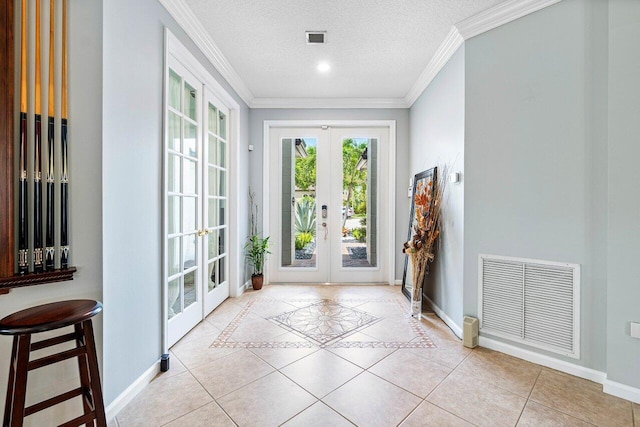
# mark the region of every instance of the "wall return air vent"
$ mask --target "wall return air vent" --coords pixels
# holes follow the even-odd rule
[[[503,338],[574,358],[579,359],[580,265],[488,255],[479,255],[479,308],[480,332]]]
[[[307,31],[305,32],[306,36],[307,44],[322,44],[326,43],[326,31]]]

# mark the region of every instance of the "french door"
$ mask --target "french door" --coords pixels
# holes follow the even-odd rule
[[[227,240],[228,230],[228,171],[227,167],[228,151],[228,111],[214,95],[177,60],[171,56],[169,63],[167,90],[165,158],[165,277],[168,329],[168,346],[172,345],[198,323],[211,311],[229,296]]]
[[[269,218],[268,231],[272,244],[268,269],[270,283],[370,283],[387,282],[390,260],[380,251],[389,246],[388,208],[390,201],[388,188],[389,174],[387,159],[389,154],[389,128],[331,128],[326,127],[271,128],[269,138],[270,167],[269,172]]]

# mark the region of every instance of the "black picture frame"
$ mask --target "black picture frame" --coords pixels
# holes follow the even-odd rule
[[[415,222],[415,202],[414,204],[416,189],[419,182],[427,183],[431,180],[435,189],[437,177],[437,167],[432,168],[421,172],[414,176],[411,201],[408,232],[406,240],[408,242],[411,238],[413,233]],[[412,288],[410,267],[407,254],[405,256],[403,277],[402,280],[402,293],[409,299],[411,299],[411,286]]]

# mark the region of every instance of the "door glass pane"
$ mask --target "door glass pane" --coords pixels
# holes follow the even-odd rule
[[[281,224],[282,234],[281,238],[282,244],[280,256],[282,267],[311,268],[316,267],[316,203],[315,199],[316,177],[316,160],[317,140],[313,138],[282,139],[282,192],[281,209],[282,213]]]
[[[219,134],[222,139],[226,139],[226,135],[227,119],[226,115],[223,112],[219,111],[219,120],[220,118],[219,125]]]
[[[226,200],[222,199],[218,199],[218,224],[216,225],[225,225],[226,223],[226,217],[225,213],[226,209]]]
[[[347,268],[368,267],[375,267],[377,263],[377,198],[378,184],[377,180],[378,160],[377,156],[378,150],[377,139],[356,138],[342,140],[342,150],[343,164],[342,168],[343,182],[342,225],[341,236],[333,235],[342,239],[342,266]]]
[[[196,302],[197,298],[196,281],[196,275],[197,269],[184,276],[184,305],[185,309],[192,304]]]
[[[210,196],[214,196],[216,195],[217,185],[216,186],[217,180],[218,171],[216,168],[209,166],[208,169],[208,195]]]
[[[168,287],[168,318],[170,319],[180,312],[180,277],[169,282]]]
[[[217,199],[209,199],[208,202],[208,226],[210,227],[214,227],[218,225],[217,218]]]
[[[218,273],[217,277],[218,283],[219,284],[223,283],[226,279],[225,264],[226,257],[222,257],[224,258],[220,258],[217,262],[218,266]]]
[[[212,134],[208,134],[208,162],[215,165],[217,161],[218,141],[216,137],[212,136]]]
[[[226,168],[226,143],[220,140],[218,145],[219,147],[218,161],[218,165],[224,168]]]
[[[189,233],[195,231],[197,227],[197,211],[196,213],[197,205],[197,199],[194,197],[184,197],[183,200],[184,210],[183,229],[182,229],[184,233]]]
[[[196,157],[197,132],[197,126],[191,122],[184,120],[184,131],[183,152],[184,154],[192,157]]]
[[[197,102],[196,97],[197,94],[195,89],[185,82],[184,87],[184,110],[183,112],[185,115],[193,120],[197,120],[196,114],[197,114],[196,110],[196,106]]]
[[[185,270],[190,268],[196,265],[196,247],[197,237],[195,233],[190,235],[186,235],[183,239],[184,243],[184,251],[183,255],[184,259],[183,264],[183,269]]]
[[[209,292],[216,288],[217,286],[216,278],[217,268],[217,261],[211,261],[208,266],[208,290]]]
[[[168,112],[168,149],[176,151],[180,151],[181,124],[181,120],[180,116],[172,112]]]
[[[181,217],[181,213],[180,196],[168,196],[168,233],[171,234],[180,233]]]
[[[211,230],[209,231],[208,240],[208,259],[210,259],[215,258],[218,254],[218,230]]]
[[[217,135],[218,129],[217,110],[213,104],[209,103],[208,114],[208,130],[213,133]]]
[[[188,194],[196,194],[196,162],[185,158],[184,160],[183,183],[183,193]]]
[[[220,170],[218,175],[219,179],[219,191],[218,195],[221,196],[226,196],[226,171]]]
[[[226,253],[226,246],[225,237],[226,229],[224,228],[218,230],[218,242],[219,254],[221,255]]]
[[[181,271],[180,266],[181,260],[180,262],[181,241],[180,237],[168,239],[168,272],[169,276],[173,276]]]
[[[170,153],[168,163],[168,192],[180,192],[181,190],[180,184],[181,180],[181,157],[171,154]]]
[[[182,81],[181,77],[172,70],[170,68],[169,75],[169,105],[180,112],[180,108],[181,110],[180,101],[181,85]]]

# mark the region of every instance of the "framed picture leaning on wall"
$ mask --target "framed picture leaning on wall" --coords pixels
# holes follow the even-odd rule
[[[426,188],[430,181],[432,186],[435,189],[437,176],[437,167],[432,168],[421,172],[414,176],[411,201],[408,233],[407,237],[407,241],[411,240],[417,222],[416,215],[415,204],[416,188]],[[411,299],[411,292],[413,287],[412,278],[411,264],[408,259],[408,255],[405,255],[403,279],[402,280],[402,291],[408,299]]]

